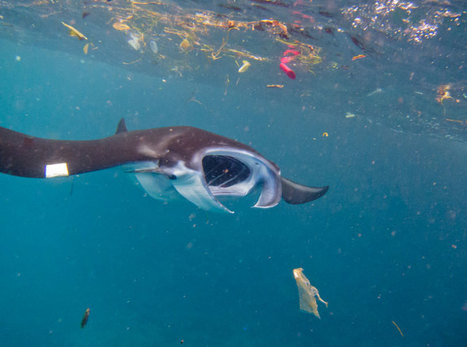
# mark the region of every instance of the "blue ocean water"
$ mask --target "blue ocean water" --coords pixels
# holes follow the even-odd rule
[[[467,336],[466,167],[465,125],[452,124],[454,128],[413,128],[402,120],[415,104],[405,105],[398,99],[406,86],[407,71],[385,73],[353,75],[345,68],[337,72],[323,70],[315,79],[290,81],[279,70],[273,78],[290,90],[257,88],[256,81],[247,76],[237,81],[235,64],[230,71],[218,71],[203,78],[177,78],[170,74],[148,74],[76,54],[8,39],[0,41],[0,126],[41,137],[64,139],[94,139],[112,135],[120,118],[124,117],[130,130],[175,125],[192,125],[245,142],[279,165],[283,175],[304,184],[331,186],[326,196],[309,204],[293,206],[283,203],[272,209],[251,209],[247,200],[234,203],[234,216],[202,211],[185,200],[165,203],[151,199],[123,169],[115,168],[73,177],[42,180],[0,175],[0,265],[0,335],[3,346],[171,346],[176,345],[213,346],[464,346]],[[299,310],[298,291],[291,270],[300,267],[330,306],[319,305],[320,319]],[[91,311],[87,327],[80,329],[81,317],[88,306]],[[424,106],[441,115],[442,107],[435,102]],[[366,93],[355,95],[363,83],[369,88]],[[463,80],[453,87],[464,92]],[[230,74],[231,84],[224,83],[226,73]],[[345,117],[346,112],[356,113],[354,118]],[[383,91],[367,96],[378,87]]]

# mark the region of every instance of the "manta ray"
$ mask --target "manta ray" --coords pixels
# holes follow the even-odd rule
[[[270,208],[276,206],[281,199],[290,204],[303,204],[319,198],[327,192],[329,186],[319,187],[310,187],[298,184],[281,176],[279,167],[252,148],[242,143],[195,127],[183,126],[156,128],[144,130],[128,131],[124,119],[119,122],[115,135],[100,139],[83,141],[43,139],[0,127],[0,172],[16,176],[36,178],[50,178],[74,175],[120,166],[124,167],[126,171],[134,174],[142,187],[153,198],[167,200],[182,196],[200,208],[206,210],[234,213],[219,201],[218,197],[244,197],[254,189],[259,189],[260,193],[254,208]]]

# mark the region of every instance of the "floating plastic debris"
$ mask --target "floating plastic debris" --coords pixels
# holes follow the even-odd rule
[[[243,73],[246,72],[251,65],[252,64],[247,61],[248,60],[243,60],[242,65],[238,70],[239,73]]]
[[[193,49],[193,46],[190,41],[186,38],[184,38],[180,44],[179,47],[181,51],[186,53],[187,52]]]
[[[86,56],[88,54],[89,44],[90,43],[86,43],[83,48],[83,51]]]
[[[88,38],[83,34],[77,30],[77,29],[70,25],[65,23],[62,21],[61,23],[70,30],[69,33],[69,35],[73,37],[76,37],[80,40],[88,40]]]
[[[120,22],[116,22],[112,25],[115,30],[124,31],[132,29],[127,24]]]
[[[442,104],[444,100],[448,99],[452,99],[452,97],[450,94],[449,90],[451,89],[451,85],[449,84],[445,84],[447,85],[442,85],[438,86],[437,91],[437,95],[436,100],[437,102]]]
[[[152,52],[156,55],[158,54],[159,50],[158,46],[156,42],[157,41],[152,40],[149,42],[149,46]]]
[[[323,303],[328,307],[328,303],[321,298],[317,289],[313,285],[312,287],[307,277],[303,273],[303,268],[297,268],[293,270],[293,274],[297,284],[299,295],[299,301],[300,309],[306,312],[313,313],[317,318],[321,318],[318,311],[318,305],[316,301],[316,298]]]
[[[284,85],[280,84],[269,84],[265,86],[268,88],[284,88]]]
[[[346,112],[345,114],[345,118],[349,119],[351,118],[355,118],[356,116],[355,114],[350,112]]]
[[[279,66],[286,74],[290,79],[295,79],[296,77],[296,75],[294,71],[285,64],[283,63],[282,62]]]
[[[142,41],[142,36],[133,32],[132,32],[128,35],[130,35],[130,39],[127,41],[128,43],[133,49],[138,50],[141,48],[141,44],[140,41]]]
[[[134,50],[141,54],[137,57],[125,53],[113,54],[108,59],[127,65],[138,64],[142,68],[157,61],[157,68],[151,65],[151,72],[171,74],[173,66],[179,66],[177,73],[183,72],[183,76],[198,76],[221,66],[221,64],[210,64],[214,60],[224,59],[239,63],[237,70],[241,69],[240,73],[248,72],[253,78],[261,78],[261,72],[281,64],[281,69],[289,78],[294,79],[297,72],[304,75],[312,71],[313,66],[321,62],[320,48],[304,42],[311,39],[308,28],[297,22],[286,22],[280,13],[270,12],[267,19],[258,18],[254,8],[248,4],[244,9],[238,1],[234,7],[243,10],[225,13],[216,12],[215,7],[210,10],[203,5],[203,9],[193,8],[190,2],[134,1],[113,1],[87,1],[84,9],[76,4],[76,11],[68,13],[64,10],[75,6],[75,2],[66,2],[65,6],[59,1],[37,1],[32,4],[41,10],[37,13],[43,21],[51,20],[56,13],[62,13],[65,29],[61,37],[68,34],[80,40],[88,39],[85,34],[89,34],[90,44],[87,48],[87,55],[95,53],[95,59],[104,59],[112,46],[124,41]],[[242,65],[243,59],[255,66],[254,71],[249,71],[248,65]],[[85,41],[81,46],[82,54],[86,55]],[[283,55],[284,50],[297,51]],[[260,87],[264,87],[267,81],[259,82]],[[308,21],[311,17],[301,14]],[[231,4],[227,4],[225,8],[230,8]]]
[[[366,55],[362,54],[358,55],[352,57],[352,61],[358,60],[361,59],[366,58]]]
[[[296,56],[300,54],[300,52],[294,49],[288,49],[283,52],[283,56],[281,59],[279,67],[284,71],[289,78],[293,79],[297,78],[295,73],[287,64],[293,60],[294,60]]]

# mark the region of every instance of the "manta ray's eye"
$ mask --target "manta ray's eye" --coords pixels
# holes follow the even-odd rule
[[[247,165],[235,158],[230,156],[216,155],[208,155],[203,158],[202,162],[206,183],[210,186],[229,187],[245,180],[250,176],[250,170]]]

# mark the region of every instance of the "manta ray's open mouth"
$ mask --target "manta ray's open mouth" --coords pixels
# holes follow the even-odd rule
[[[207,185],[211,187],[227,188],[243,182],[249,178],[251,171],[248,166],[239,160],[231,156],[219,155],[206,155],[202,161],[203,169]]]
[[[265,208],[277,205],[281,197],[281,189],[280,174],[278,170],[275,166],[259,155],[253,152],[240,150],[233,148],[213,148],[205,153],[201,161],[204,186],[213,199],[209,202],[218,206],[223,209],[227,209],[217,199],[217,197],[243,197],[249,194],[255,187],[260,187],[260,195],[254,207]]]

